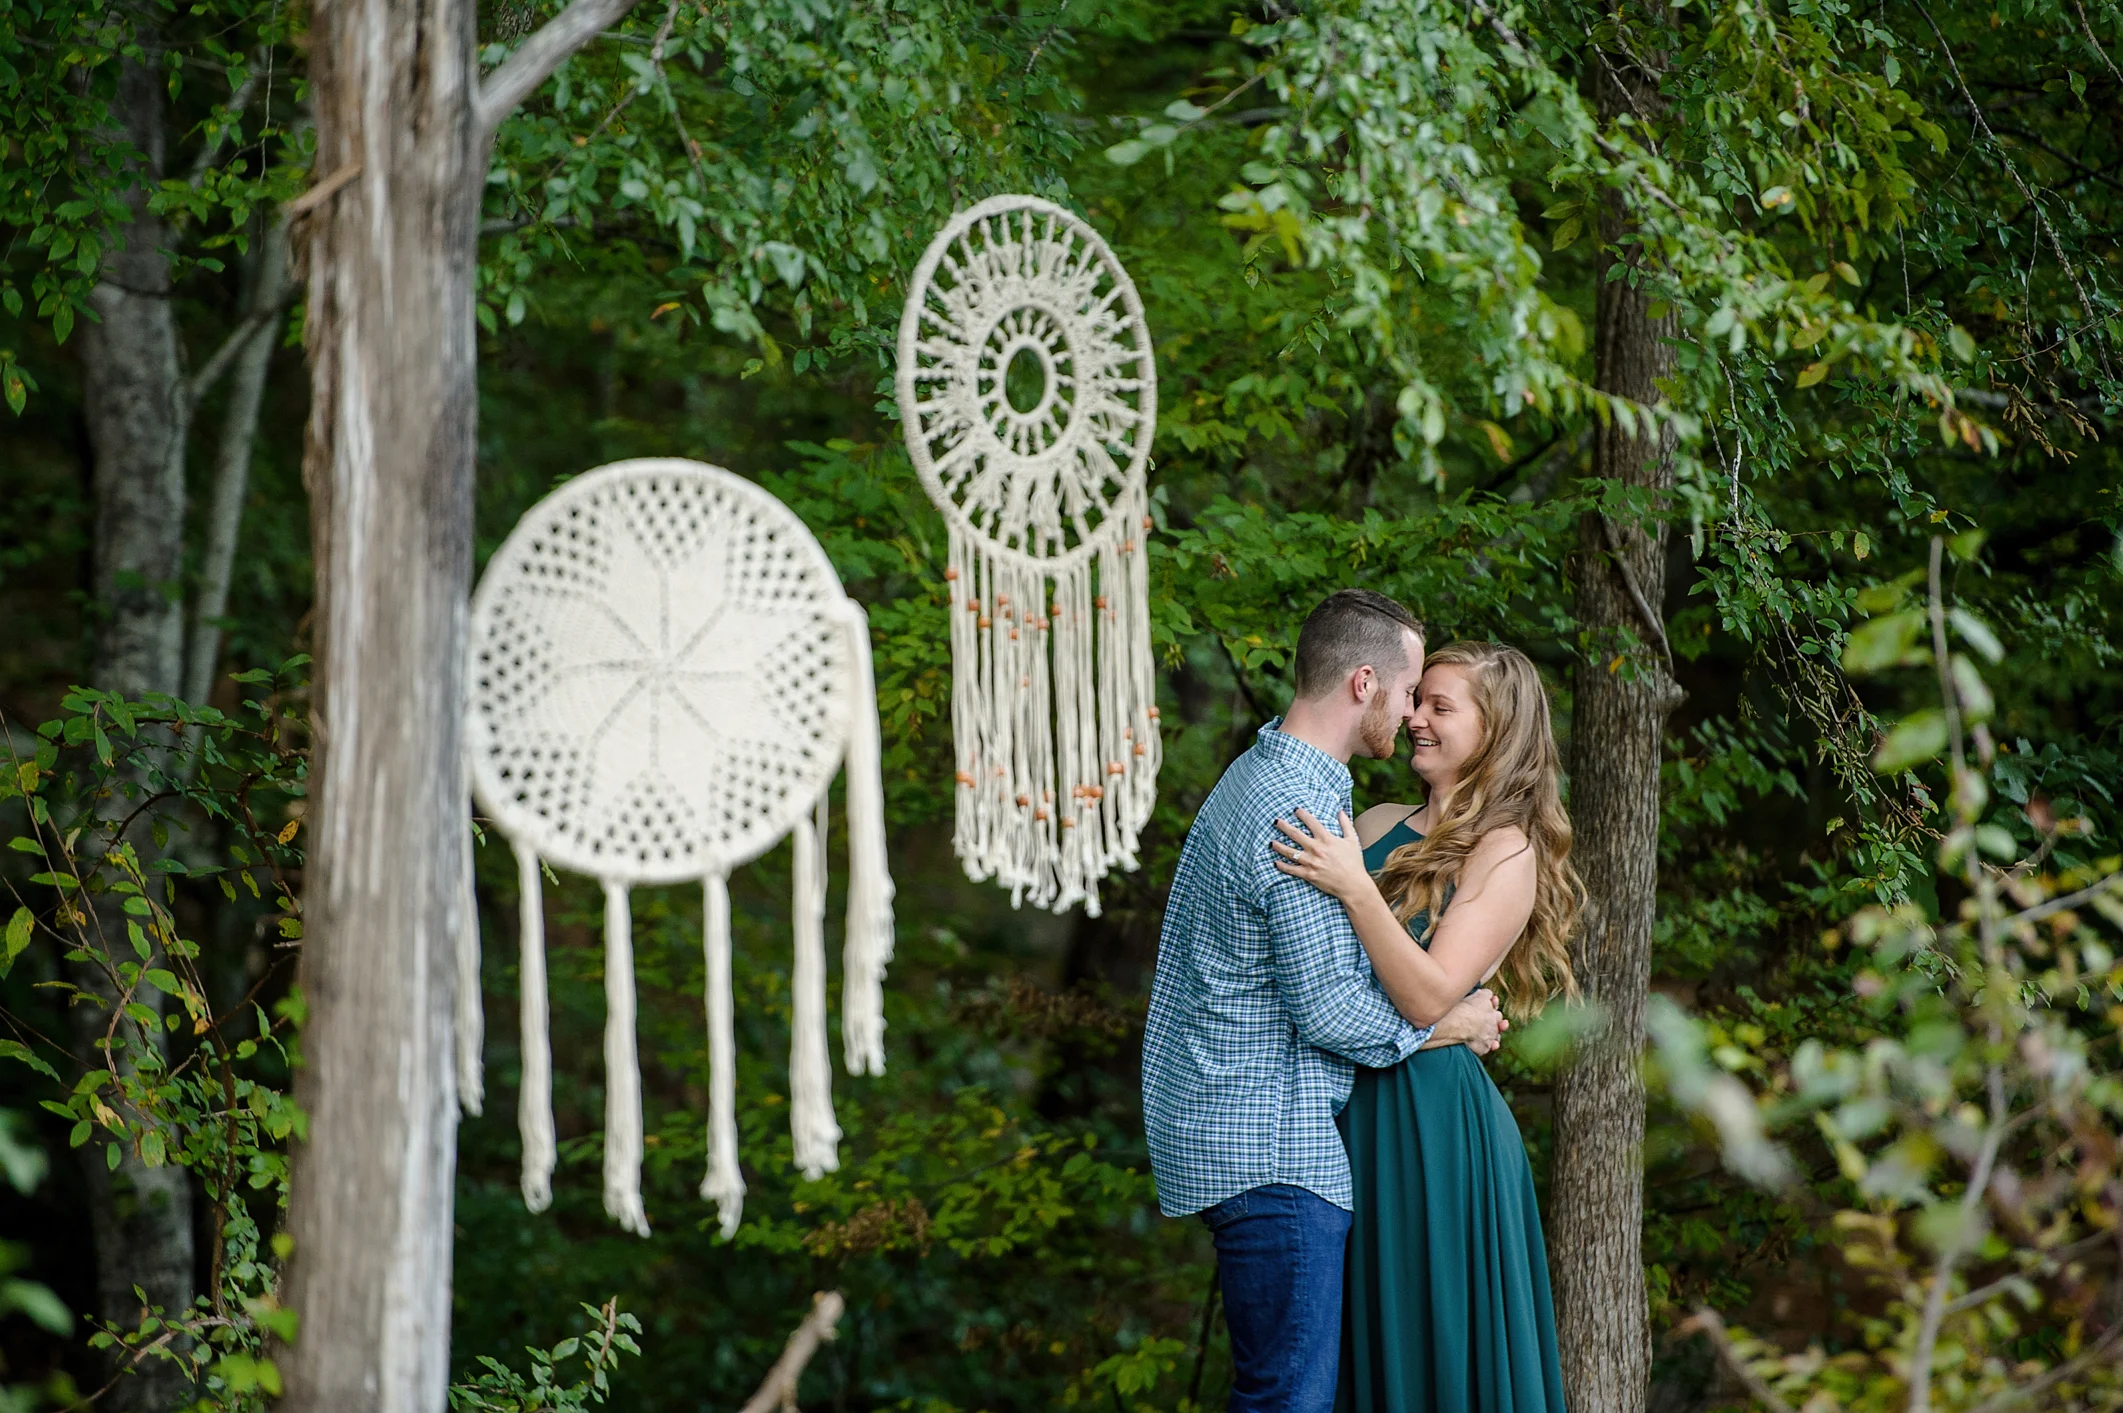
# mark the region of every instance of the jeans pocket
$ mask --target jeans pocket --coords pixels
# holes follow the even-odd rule
[[[1250,1207],[1249,1199],[1254,1195],[1252,1191],[1240,1193],[1203,1211],[1200,1215],[1201,1221],[1213,1232],[1249,1215]]]

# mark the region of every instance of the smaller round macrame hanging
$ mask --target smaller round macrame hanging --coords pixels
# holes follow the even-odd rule
[[[825,843],[828,786],[846,761],[850,876],[844,957],[843,1040],[849,1072],[883,1072],[882,973],[892,951],[891,882],[887,870],[877,721],[867,621],[808,528],[772,494],[720,468],[675,458],[619,462],[573,478],[528,511],[492,559],[472,601],[467,748],[472,796],[515,850],[521,883],[522,1191],[533,1212],[548,1206],[555,1157],[541,881],[542,863],[598,878],[605,892],[606,1210],[632,1232],[649,1232],[640,1187],[642,1123],[629,888],[697,881],[704,887],[705,1008],[709,1039],[708,1161],[700,1195],[718,1202],[725,1234],[737,1228],[745,1189],[738,1162],[729,872],[794,835],[793,1033],[789,1080],[795,1163],[810,1178],[838,1166],[826,1028]],[[460,1090],[473,1113],[480,1099],[477,916],[459,939]]]
[[[1097,884],[1113,867],[1135,868],[1138,834],[1150,815],[1161,754],[1148,614],[1146,470],[1156,415],[1152,345],[1134,285],[1099,234],[1064,208],[1033,196],[994,196],[953,217],[928,248],[911,280],[898,337],[897,395],[907,445],[919,476],[948,525],[957,800],[954,846],[972,879],[996,878],[1014,897],[1060,911],[1081,900],[1097,915]]]

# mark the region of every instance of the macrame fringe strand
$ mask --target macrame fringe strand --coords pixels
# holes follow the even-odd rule
[[[735,1102],[735,1056],[730,903],[726,879],[720,874],[709,874],[704,880],[704,921],[703,940],[705,971],[704,1001],[709,1037],[709,1116],[707,1130],[707,1169],[698,1195],[717,1203],[724,1237],[731,1237],[739,1226],[746,1189],[739,1166]]]
[[[541,863],[533,850],[520,845],[515,849],[519,878],[520,951],[519,964],[520,1003],[519,1016],[522,1058],[517,1118],[522,1145],[520,1185],[527,1209],[534,1213],[545,1211],[551,1201],[551,1181],[557,1153],[552,1103],[551,1044],[542,903]]]
[[[849,876],[843,957],[843,1033],[845,1066],[850,1074],[883,1075],[885,1067],[882,979],[894,951],[893,885],[889,870],[882,782],[881,746],[868,619],[861,605],[848,599],[844,610],[853,667],[852,715],[844,774],[849,841]]]
[[[825,800],[821,797],[812,820],[800,821],[793,831],[794,861],[794,944],[791,976],[792,1030],[790,1064],[791,1116],[794,1163],[807,1179],[815,1179],[839,1167],[837,1153],[840,1131],[833,1112],[830,1091],[831,1076],[827,1034],[826,964],[824,939],[826,875],[824,858]]]
[[[643,1142],[643,1120],[636,1038],[636,1002],[629,894],[626,884],[606,880],[606,952],[605,985],[607,1010],[604,1048],[607,1072],[604,1201],[607,1212],[627,1230],[646,1237],[650,1229],[640,1189],[640,1171]]]
[[[1150,815],[1161,752],[1148,619],[1147,503],[1138,489],[1096,531],[1096,548],[1056,575],[1023,556],[996,556],[954,526],[949,538],[949,579],[957,589],[952,621],[954,734],[961,755],[954,847],[975,881],[992,877],[1012,892],[1012,901],[1062,911],[1082,900],[1089,916],[1099,915],[1098,880],[1114,868],[1135,869],[1139,835]]]

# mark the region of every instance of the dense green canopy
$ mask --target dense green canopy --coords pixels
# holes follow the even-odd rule
[[[1682,688],[1662,766],[1645,1252],[1662,1408],[1827,1395],[1843,1408],[1907,1407],[1910,1351],[1939,1369],[1934,1405],[1967,1408],[2113,1338],[2117,1218],[2118,893],[2047,906],[2115,872],[2123,844],[2123,463],[2117,459],[2123,17],[2073,0],[1625,5],[1349,0],[1317,5],[646,3],[502,126],[481,231],[479,555],[558,479],[628,455],[696,456],[758,479],[811,524],[873,622],[900,906],[886,1077],[838,1085],[845,1167],[802,1183],[773,1104],[743,1111],[752,1198],[733,1244],[696,1195],[705,1089],[697,894],[647,890],[635,899],[654,1240],[619,1233],[598,1210],[602,903],[585,878],[548,890],[561,1155],[552,1213],[530,1218],[516,1197],[512,1024],[490,1026],[488,1111],[461,1131],[454,1339],[466,1407],[519,1407],[506,1388],[611,1297],[641,1325],[613,1399],[646,1410],[738,1405],[819,1289],[843,1290],[851,1313],[803,1385],[820,1408],[1179,1407],[1219,1402],[1228,1373],[1202,1231],[1155,1215],[1135,1071],[1163,893],[1194,806],[1289,692],[1288,655],[1305,609],[1346,583],[1392,592],[1448,637],[1511,640],[1543,666],[1565,735],[1580,674],[1639,672],[1655,643],[1598,644],[1572,614],[1583,515],[1673,525],[1664,634]],[[275,205],[308,186],[300,6],[0,1],[0,375],[15,413],[0,434],[0,712],[23,768],[0,779],[7,861],[0,1048],[12,1070],[6,1257],[78,1313],[96,1309],[89,1210],[77,1184],[32,1172],[123,1147],[196,1172],[206,1386],[229,1408],[254,1401],[289,1135],[284,1053],[297,1039],[304,669],[311,600],[297,301],[258,425],[202,772],[182,782],[155,720],[82,690],[102,616],[79,340],[140,157],[107,116],[129,54],[165,82],[171,301],[192,370],[242,328],[241,277]],[[1168,752],[1141,870],[1114,881],[1101,918],[1017,913],[952,860],[944,534],[912,475],[890,404],[891,344],[907,272],[951,210],[1014,189],[1068,202],[1107,235],[1141,290],[1160,368],[1152,586]],[[116,1115],[67,1041],[68,947],[96,952],[64,877],[99,837],[66,835],[99,785],[157,783],[155,849],[126,886],[168,936],[168,970],[113,938],[110,967],[171,997],[168,1053]],[[788,855],[780,850],[736,877],[741,1093],[786,1093]],[[1676,371],[1654,405],[1597,392],[1596,246],[1641,249],[1651,295],[1676,322]],[[12,1384],[96,1388],[101,1357],[31,1296],[1,1342]],[[1573,1023],[1559,1007],[1494,1061],[1545,1182],[1550,1082]],[[1590,478],[1596,427],[1668,428],[1676,488],[1664,499]],[[479,853],[489,1015],[513,1013],[515,870],[492,844]],[[196,595],[224,393],[209,387],[192,419],[185,581],[152,588]],[[1702,1306],[1752,1333],[1758,1390],[1714,1370],[1710,1342],[1664,1336]],[[1657,72],[1660,106],[1606,123],[1591,96],[1600,64]],[[481,15],[489,64],[554,7],[527,1]],[[1948,1338],[1921,1341],[1939,1251],[1958,1262]],[[1404,761],[1359,767],[1358,803],[1414,798]],[[1972,1213],[1961,1198],[1991,1132],[2004,1186]]]

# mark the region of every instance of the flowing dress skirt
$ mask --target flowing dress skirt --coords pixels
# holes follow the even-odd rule
[[[1348,1252],[1337,1413],[1564,1413],[1550,1282],[1531,1171],[1514,1117],[1480,1060],[1462,1046],[1417,1052],[1389,1070],[1358,1069],[1351,1098],[1339,1119],[1354,1176],[1354,1219]]]

